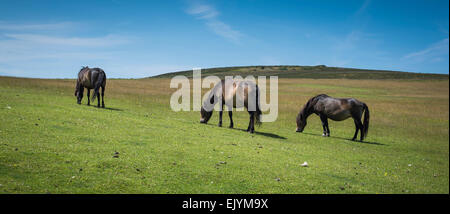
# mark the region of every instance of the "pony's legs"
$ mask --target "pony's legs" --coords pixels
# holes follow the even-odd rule
[[[357,136],[358,130],[360,131],[360,140],[361,142],[364,138],[363,127],[363,125],[360,119],[354,118],[355,125],[356,129],[354,136],[352,139],[353,141],[356,140]]]
[[[254,128],[255,120],[255,116],[256,112],[254,112],[256,111],[252,112],[251,117],[252,118],[251,121],[251,133],[254,133]]]
[[[359,129],[358,126],[356,119],[354,119],[355,127],[355,133],[352,139],[352,141],[356,141],[355,140],[357,136],[358,132]]]
[[[80,104],[81,104],[82,98],[83,98],[84,88],[83,86],[80,86],[78,94],[78,96],[77,100],[78,98],[77,103]]]
[[[233,120],[232,117],[232,109],[229,109],[228,114],[230,119],[230,123],[229,128],[233,128],[234,126]]]
[[[97,97],[98,103],[97,107],[100,107],[100,92],[97,92]],[[94,93],[95,93],[95,92],[94,91]]]
[[[90,105],[90,89],[87,89],[87,95],[88,101],[87,105]]]
[[[364,128],[363,124],[360,120],[359,122],[360,128],[360,141],[362,142],[363,141],[365,136],[364,135],[364,130],[363,132]]]
[[[218,126],[221,127],[222,127],[222,122],[223,108],[223,104],[219,112],[219,121]]]
[[[249,111],[249,115],[250,115],[248,127],[246,131],[249,132],[250,132],[251,128],[251,124],[252,116],[250,112]]]
[[[104,93],[105,89],[103,86],[102,89],[101,95],[102,101],[102,108],[105,108],[104,99]]]
[[[323,137],[328,136],[329,138],[330,134],[328,124],[328,120],[326,116],[324,115],[320,115],[320,118],[322,122],[323,131],[323,135],[321,136],[325,136]]]
[[[255,112],[249,112],[250,117],[249,124],[248,129],[247,127],[247,132],[254,133],[254,116]]]

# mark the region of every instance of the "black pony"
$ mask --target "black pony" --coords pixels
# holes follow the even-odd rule
[[[337,121],[341,121],[351,117],[353,118],[355,124],[356,130],[352,140],[355,140],[359,130],[361,134],[360,137],[360,141],[363,141],[367,135],[369,127],[369,110],[366,104],[353,98],[334,98],[329,96],[325,94],[321,94],[314,97],[310,98],[303,108],[299,113],[296,119],[297,125],[296,132],[302,132],[307,123],[307,119],[310,115],[314,113],[318,115],[322,121],[323,131],[323,136],[330,136],[330,131],[328,125],[328,118]],[[361,122],[362,115],[364,112],[364,123]]]
[[[86,66],[79,71],[76,85],[75,94],[77,98],[77,103],[80,104],[83,97],[84,88],[87,88],[87,93],[88,101],[87,105],[90,105],[90,90],[94,88],[94,93],[92,97],[93,101],[97,96],[98,100],[98,107],[100,107],[100,95],[99,90],[101,86],[102,109],[105,107],[104,102],[104,94],[106,83],[106,74],[102,69],[98,68],[90,68]]]

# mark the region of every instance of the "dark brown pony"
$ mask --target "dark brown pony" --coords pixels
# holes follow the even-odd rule
[[[76,85],[75,94],[77,98],[77,103],[80,105],[83,97],[84,88],[87,88],[87,93],[88,101],[87,105],[90,105],[90,90],[94,88],[94,93],[92,97],[93,101],[97,96],[98,100],[98,107],[100,107],[100,95],[99,90],[101,86],[102,109],[105,107],[104,102],[104,94],[106,83],[106,74],[102,69],[98,68],[90,68],[86,66],[79,71]]]
[[[363,141],[367,135],[369,127],[369,110],[366,104],[353,98],[334,98],[329,96],[325,94],[321,94],[314,97],[310,98],[303,108],[299,113],[296,119],[297,125],[296,132],[302,132],[307,124],[307,117],[314,113],[317,114],[320,118],[322,122],[323,130],[323,136],[330,136],[330,131],[328,125],[328,118],[337,121],[341,121],[346,119],[352,117],[354,121],[356,129],[354,136],[351,140],[355,140],[359,130],[360,132],[360,141]],[[364,123],[361,122],[361,119],[364,112]]]
[[[207,123],[211,117],[214,109],[213,109],[216,104],[221,103],[219,114],[219,121],[218,126],[221,127],[222,125],[222,118],[223,108],[226,104],[230,120],[230,128],[234,127],[232,116],[232,108],[238,108],[245,107],[250,115],[250,119],[248,127],[246,132],[254,133],[254,126],[255,122],[259,125],[261,124],[260,119],[262,113],[259,106],[259,91],[258,87],[255,82],[249,81],[244,81],[234,80],[228,81],[222,80],[214,86],[207,98],[204,102],[201,109],[201,116],[200,123]]]

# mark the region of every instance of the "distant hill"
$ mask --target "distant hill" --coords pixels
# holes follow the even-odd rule
[[[312,66],[286,66],[281,65],[277,66],[248,66],[212,68],[202,69],[202,77],[213,75],[222,78],[225,76],[234,76],[239,75],[245,78],[247,75],[260,76],[277,76],[280,78],[301,78],[324,79],[449,79],[449,74],[433,74],[417,73],[382,70],[375,70],[351,68],[329,67],[324,65]],[[170,78],[179,75],[183,75],[192,78],[192,70],[185,71],[181,71],[163,74],[151,77],[154,78]]]

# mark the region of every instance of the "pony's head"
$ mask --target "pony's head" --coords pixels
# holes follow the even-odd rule
[[[79,81],[78,79],[76,84],[74,96],[78,97],[81,86],[79,82]]]
[[[298,114],[298,115],[296,119],[297,127],[296,132],[303,132],[304,128],[306,127],[307,123],[306,117],[303,110]]]
[[[81,104],[81,102],[83,97],[84,87],[83,87],[79,85],[81,84],[77,83],[75,91],[75,95],[77,98],[77,103],[80,104]]]
[[[311,110],[314,104],[314,98],[312,98],[308,100],[308,101],[304,106],[297,116],[296,120],[297,126],[296,132],[303,132],[303,131],[307,124],[307,117],[311,114]]]
[[[210,119],[213,113],[213,111],[209,111],[209,112],[203,108],[203,107],[202,105],[201,112],[201,116],[200,123],[204,123],[206,124]]]
[[[208,98],[204,101],[200,112],[201,114],[200,124],[201,123],[202,123],[206,124],[210,119],[213,113],[214,107],[216,103],[214,92],[215,89],[213,89]]]
[[[82,66],[82,67],[79,72],[79,76],[77,81],[74,95],[75,96],[77,97],[77,103],[80,104],[81,104],[82,96],[83,98],[84,87],[81,86],[80,81],[80,73],[84,70],[89,69],[89,67],[87,66]]]

